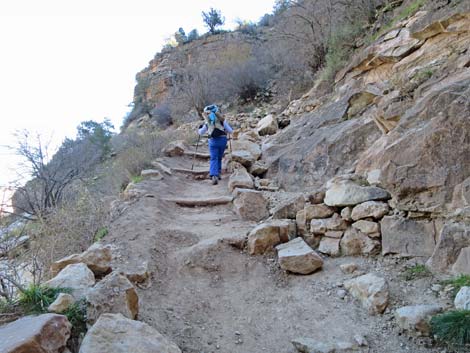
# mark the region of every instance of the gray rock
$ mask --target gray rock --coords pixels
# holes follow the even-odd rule
[[[142,322],[129,319],[120,314],[116,314],[104,313],[87,333],[81,345],[79,353],[102,353],[109,352],[118,353],[122,352],[143,353],[182,353],[177,345],[148,325]]]
[[[329,188],[327,189],[324,203],[329,206],[353,206],[367,201],[376,200],[386,200],[390,198],[390,194],[386,190],[373,186],[361,186],[350,180],[341,180],[336,182],[332,182]]]
[[[312,205],[307,205],[305,208],[307,222],[311,221],[313,219],[319,219],[331,217],[335,212],[332,208],[324,204],[314,204]]]
[[[71,333],[71,325],[65,316],[54,314],[44,314],[37,316],[27,316],[0,327],[0,352],[5,353],[60,353],[64,350]]]
[[[258,122],[257,127],[257,131],[260,136],[271,135],[275,134],[277,132],[278,128],[278,123],[276,117],[271,114],[269,114]]]
[[[457,275],[463,274],[470,275],[470,247],[465,247],[467,248],[462,248],[456,261],[452,267],[452,272]]]
[[[311,338],[298,338],[291,341],[291,342],[297,350],[298,352],[303,353],[346,353],[356,351],[359,349],[359,344],[354,340],[349,340],[345,341],[341,340],[335,340],[325,341],[324,337],[322,341]]]
[[[323,264],[322,258],[301,238],[295,238],[287,243],[279,245],[275,248],[278,252],[278,257],[281,268],[290,272],[301,274],[309,274],[321,268]]]
[[[50,312],[58,313],[58,314],[62,313],[68,309],[71,305],[75,303],[75,300],[73,296],[69,294],[65,293],[60,293],[54,301],[54,302],[49,305],[48,310]]]
[[[353,297],[359,300],[364,308],[366,308],[371,315],[379,314],[383,313],[388,305],[389,299],[389,292],[388,285],[385,279],[371,273],[346,281],[343,286],[348,290]]]
[[[341,254],[344,255],[372,255],[376,254],[380,252],[380,242],[372,239],[358,230],[353,228],[346,229],[346,231],[340,242]]]
[[[44,283],[44,285],[54,288],[71,288],[73,297],[78,300],[86,296],[91,287],[95,284],[95,277],[92,271],[85,264],[81,263],[77,263],[68,265],[56,276],[50,280]]]
[[[372,217],[376,219],[380,219],[389,212],[389,206],[387,203],[378,201],[367,201],[356,206],[352,209],[351,218],[356,221],[357,220]]]
[[[466,286],[465,286],[460,289],[455,298],[454,303],[456,309],[466,310],[470,310],[470,287]]]
[[[320,242],[318,250],[320,252],[334,257],[339,256],[340,252],[340,239],[331,238],[327,237],[323,237]]]
[[[236,170],[235,170],[229,178],[228,187],[231,192],[236,188],[254,189],[254,183],[252,178],[245,168],[242,167]]]
[[[248,235],[248,252],[252,255],[262,254],[279,244],[288,241],[296,236],[296,226],[294,222],[290,220],[270,220],[255,227]]]
[[[374,233],[378,233],[380,232],[380,228],[378,223],[364,220],[360,220],[352,224],[352,228],[353,227],[365,234],[369,235]]]
[[[93,323],[104,313],[119,313],[131,319],[135,319],[138,313],[139,307],[139,299],[136,290],[132,284],[127,278],[120,274],[113,272],[100,281],[95,287],[88,291],[86,298],[88,303],[87,314],[87,320],[89,323]]]
[[[445,224],[441,231],[438,242],[433,251],[432,255],[426,263],[426,265],[431,271],[438,272],[443,272],[449,269],[456,261],[462,249],[466,247],[470,247],[470,226],[464,223],[451,223]]]
[[[433,222],[425,221],[419,221],[407,219],[397,216],[385,216],[380,223],[382,236],[382,254],[398,254],[405,257],[410,256],[418,256],[427,257],[432,254],[436,244],[435,237],[435,230]]]
[[[297,214],[300,210],[304,209],[305,201],[304,197],[301,195],[294,199],[284,202],[280,205],[275,208],[272,213],[272,219],[295,219]]]
[[[235,198],[234,203],[235,210],[241,219],[245,220],[256,221],[261,221],[269,216],[268,208],[268,204],[266,199],[261,192],[259,192],[252,190],[247,190],[241,189],[237,194]]]
[[[432,316],[438,313],[442,312],[443,308],[439,305],[432,304],[430,305],[419,305],[407,306],[397,309],[396,314],[396,319],[399,327],[404,330],[409,331],[413,334],[416,334],[420,336],[429,336],[430,332],[430,328],[429,321]]]

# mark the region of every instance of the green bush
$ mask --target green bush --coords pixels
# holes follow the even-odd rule
[[[353,51],[355,40],[361,35],[363,30],[360,25],[350,26],[352,25],[345,25],[332,34],[328,42],[328,47],[325,59],[325,64],[320,75],[320,79],[324,81],[332,81],[337,72],[346,65]]]
[[[96,232],[94,237],[94,241],[97,242],[104,238],[109,232],[107,227],[103,227],[99,228],[97,232]]]
[[[20,294],[19,300],[19,304],[23,309],[27,313],[42,313],[47,312],[47,309],[51,303],[55,302],[54,301],[60,293],[69,293],[71,289],[65,288],[53,288],[45,286],[37,285],[31,285]]]
[[[435,335],[438,340],[452,347],[461,348],[469,344],[470,344],[470,311],[466,310],[456,310],[454,311],[450,311],[433,317],[430,322],[433,335]]]
[[[406,268],[403,274],[403,278],[408,281],[417,279],[431,276],[432,274],[425,266],[425,265],[418,264],[411,267]]]
[[[84,299],[73,304],[63,313],[67,318],[72,325],[73,326],[72,331],[72,336],[77,336],[81,333],[86,332],[87,328],[86,327],[86,303]]]

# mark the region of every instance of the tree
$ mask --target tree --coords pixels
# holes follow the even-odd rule
[[[190,31],[187,37],[187,41],[190,42],[199,38],[199,34],[197,30],[198,29],[192,29],[194,30]]]
[[[209,30],[210,33],[213,34],[217,33],[216,28],[218,26],[220,26],[224,24],[225,20],[222,16],[221,11],[213,8],[212,9],[211,7],[209,12],[202,12],[203,21],[205,25]]]
[[[88,140],[100,149],[102,153],[102,157],[109,153],[110,149],[110,141],[113,134],[112,129],[114,129],[113,125],[109,119],[105,118],[103,122],[100,123],[90,120],[82,122],[77,128],[77,138],[80,140]]]
[[[179,46],[187,42],[188,40],[188,39],[184,30],[181,26],[176,33],[175,31],[175,39]]]

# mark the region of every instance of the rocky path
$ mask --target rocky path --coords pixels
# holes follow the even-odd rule
[[[365,337],[369,346],[362,348],[362,352],[432,352],[393,332],[391,312],[381,316],[371,316],[343,290],[342,284],[346,279],[357,276],[340,272],[339,264],[355,262],[362,272],[379,271],[390,280],[392,297],[403,298],[401,285],[393,281],[396,264],[393,259],[387,262],[364,258],[326,258],[322,271],[306,276],[287,274],[279,269],[274,252],[269,253],[265,256],[249,256],[244,249],[246,234],[255,226],[254,222],[243,221],[232,211],[232,203],[201,207],[181,207],[173,201],[182,199],[205,200],[231,196],[227,187],[227,174],[218,185],[213,187],[208,180],[197,180],[183,173],[176,172],[171,175],[163,173],[164,178],[148,178],[137,185],[140,197],[126,203],[112,224],[107,241],[117,246],[119,255],[115,258],[116,266],[139,269],[144,265],[151,274],[151,278],[139,288],[140,307],[139,318],[176,342],[183,352],[194,353],[210,352],[247,353],[267,352],[274,353],[297,353],[291,341],[298,338],[306,337],[322,342],[352,341],[355,336]],[[159,161],[169,168],[190,168],[192,159],[186,155]],[[424,298],[420,284],[407,288],[411,299],[416,296],[422,302]],[[196,162],[196,169],[204,168],[205,161]]]

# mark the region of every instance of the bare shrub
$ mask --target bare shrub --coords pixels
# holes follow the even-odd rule
[[[153,118],[159,128],[166,128],[171,125],[173,124],[173,122],[171,108],[170,104],[168,102],[164,102],[156,107],[150,111],[150,116]]]

